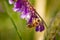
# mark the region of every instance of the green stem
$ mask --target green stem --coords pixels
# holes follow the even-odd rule
[[[50,22],[50,23],[47,30],[47,36],[45,38],[45,39],[49,38],[47,37],[49,34],[50,36],[50,31],[52,31],[51,28],[52,28],[52,24],[53,24],[56,18],[59,11],[59,9],[54,12],[55,14]],[[56,34],[56,32],[57,28],[54,33]]]
[[[52,25],[53,24],[55,20],[59,10],[57,10],[56,9],[55,14],[50,22],[49,26],[47,30],[48,32],[51,31]]]
[[[13,24],[18,36],[19,36],[20,40],[23,40],[20,33],[19,32],[15,23],[11,16],[8,14],[11,13],[8,8],[8,6],[5,0],[3,3],[3,4],[7,12],[10,19],[12,23]]]
[[[11,17],[9,15],[9,17],[11,20],[12,24],[13,24],[16,31],[20,39],[21,40],[22,40],[21,34],[19,32],[16,25]]]
[[[59,11],[59,8],[56,12],[55,10],[55,14],[50,22],[49,27],[50,28],[51,28],[53,23],[54,23],[56,17]]]

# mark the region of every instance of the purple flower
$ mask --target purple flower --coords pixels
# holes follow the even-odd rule
[[[15,0],[9,0],[10,5],[11,4],[14,4],[13,11],[17,12],[21,12],[21,17],[20,15],[21,18],[26,20],[27,21],[27,25],[34,27],[36,27],[36,29],[34,30],[42,32],[44,29],[44,25],[42,24],[40,24],[40,19],[39,21],[36,19],[39,19],[38,15],[37,15],[35,10],[30,4],[28,1],[29,0],[19,0],[13,1]]]

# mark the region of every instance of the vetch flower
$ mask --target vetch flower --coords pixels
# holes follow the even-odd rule
[[[45,28],[44,25],[44,23],[40,18],[38,14],[35,10],[31,5],[28,0],[15,0],[17,1],[13,0],[9,0],[10,5],[11,4],[14,4],[13,10],[16,12],[21,12],[21,17],[20,15],[21,18],[26,20],[27,21],[27,25],[29,28],[33,27],[37,28],[34,30],[42,32]]]

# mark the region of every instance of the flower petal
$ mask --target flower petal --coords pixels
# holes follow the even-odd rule
[[[37,31],[38,33],[39,29],[39,25],[38,27],[37,25],[35,31]]]
[[[40,32],[41,32],[45,29],[44,25],[40,25]]]
[[[13,4],[14,2],[14,0],[9,0],[9,4]]]

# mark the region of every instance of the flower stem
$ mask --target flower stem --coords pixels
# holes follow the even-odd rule
[[[15,23],[11,16],[10,17],[9,13],[13,13],[9,11],[8,6],[5,0],[3,3],[3,4],[7,12],[10,19],[12,23],[13,24],[18,36],[19,36],[20,40],[23,40],[20,33],[19,32]]]
[[[22,40],[21,34],[19,32],[16,25],[11,17],[10,17],[12,24],[13,24],[16,31],[20,39],[21,40]]]

